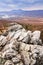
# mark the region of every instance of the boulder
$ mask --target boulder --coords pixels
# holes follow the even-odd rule
[[[7,44],[8,41],[5,36],[2,40],[0,39],[1,40],[0,43],[0,51],[1,51],[3,47]]]
[[[29,53],[25,51],[22,51],[21,53],[22,59],[24,63],[24,65],[30,65],[30,62],[31,60],[29,56]]]
[[[7,59],[11,59],[12,58],[18,54],[18,52],[12,49],[10,49],[6,50],[4,53],[3,51],[2,57]]]
[[[16,39],[18,39],[21,34],[21,30],[20,30],[16,31],[16,32],[13,38]]]
[[[27,33],[23,31],[22,32],[18,40],[21,41],[27,36]]]
[[[16,31],[23,28],[22,27],[22,26],[18,24],[11,26],[8,28],[8,31]]]
[[[5,36],[1,35],[0,38],[0,43],[4,38]]]
[[[15,35],[15,31],[13,32],[9,32],[7,36],[7,39],[10,40],[11,40],[11,38]]]
[[[34,31],[32,34],[31,40],[30,43],[37,44],[42,44],[41,40],[40,42],[40,37],[41,31]]]
[[[4,37],[4,38],[1,42],[1,46],[5,46],[7,42],[8,41],[6,37]]]
[[[27,34],[22,41],[22,42],[27,43],[29,44],[31,39],[32,33],[32,32],[28,30],[27,33]]]
[[[17,63],[20,62],[20,59],[16,57],[13,57],[12,59],[13,63]]]
[[[14,65],[12,61],[11,60],[7,60],[4,65]]]
[[[16,64],[17,65],[24,65],[22,61]]]

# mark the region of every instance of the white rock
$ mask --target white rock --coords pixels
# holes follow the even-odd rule
[[[31,31],[26,31],[28,32],[24,31],[21,33],[21,34],[20,38],[17,40],[23,40],[21,41],[27,43],[30,42],[31,35]]]
[[[4,65],[14,65],[12,61],[8,60],[7,60]]]
[[[6,37],[4,37],[4,40],[3,38],[2,43],[3,45],[6,44],[7,40],[8,41]]]
[[[27,35],[27,33],[26,32],[22,32],[18,40],[20,41],[24,39]]]
[[[40,38],[41,31],[35,31],[32,33],[31,42],[31,43],[35,44],[39,44],[37,43],[41,44],[39,43],[41,41],[39,40]]]
[[[6,50],[13,49],[18,50],[18,47],[20,43],[18,42],[16,41],[18,40],[14,40],[11,42],[10,40],[9,44],[5,45],[5,46],[2,51],[3,52],[8,51]]]
[[[21,41],[25,43],[29,43],[30,39],[30,36],[27,36]]]
[[[23,27],[22,32],[26,32],[26,31]]]
[[[16,32],[13,38],[16,39],[21,35],[21,30],[20,30],[16,31]]]
[[[15,31],[13,32],[9,32],[7,36],[8,41],[9,40],[15,35]]]
[[[35,31],[32,33],[33,37],[31,38],[35,39],[39,39],[40,37],[41,31]]]
[[[13,30],[16,31],[22,28],[22,26],[18,24],[15,25],[11,26],[10,26],[8,30],[9,31]]]
[[[3,40],[5,36],[0,35],[2,36],[0,36],[0,41],[2,41]]]
[[[1,47],[5,46],[8,40],[7,40],[5,36],[0,43],[0,46],[3,46]]]
[[[20,51],[23,51],[25,48],[26,44],[24,43],[20,43]]]
[[[35,65],[36,61],[36,59],[31,59],[32,62],[29,64],[34,65]]]
[[[10,49],[6,50],[4,53],[3,51],[2,57],[7,59],[12,58],[12,57],[17,55],[18,53],[18,52],[12,49]]]
[[[15,57],[12,58],[13,63],[17,63],[20,62],[19,58]]]
[[[12,49],[18,50],[18,47],[20,43],[18,42],[16,41],[18,40],[14,40],[11,42],[10,40],[9,48],[14,48]]]
[[[29,58],[29,53],[25,51],[22,51],[21,53],[23,61],[24,59],[24,64],[27,65],[29,65],[31,61],[30,56]]]
[[[32,31],[28,30],[27,32],[31,39],[32,35]]]

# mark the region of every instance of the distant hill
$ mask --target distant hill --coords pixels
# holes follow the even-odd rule
[[[24,16],[35,17],[43,17],[43,10],[36,10],[30,11],[18,10],[11,10],[13,11],[6,12],[6,11],[4,12],[0,12],[0,17],[5,15],[12,16],[10,15],[20,16]]]

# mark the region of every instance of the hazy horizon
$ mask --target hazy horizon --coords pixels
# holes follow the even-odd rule
[[[31,17],[32,15],[32,17],[37,16],[35,17],[39,16],[37,17],[43,17],[43,0],[0,0],[0,19],[3,15],[4,17],[15,16],[27,16]]]

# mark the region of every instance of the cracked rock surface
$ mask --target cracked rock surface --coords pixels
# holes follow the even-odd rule
[[[22,25],[15,23],[17,24],[10,25],[4,34],[0,35],[0,65],[43,65],[43,43],[41,39],[40,38],[41,31],[37,30],[33,32],[29,30],[28,31],[23,28]],[[6,35],[6,33],[7,33],[7,34]]]

